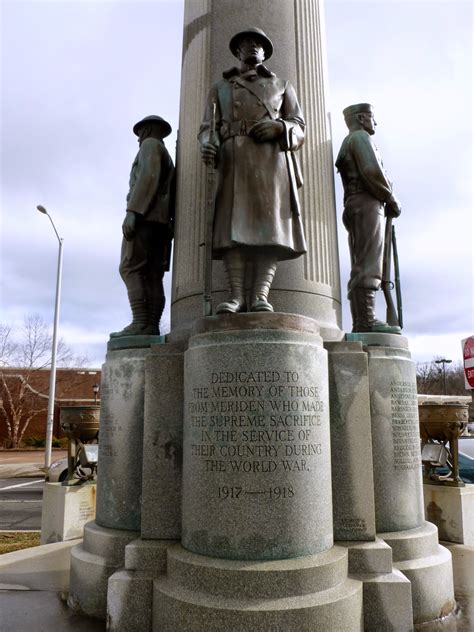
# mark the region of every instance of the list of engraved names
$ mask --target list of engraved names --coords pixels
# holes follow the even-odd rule
[[[415,469],[421,467],[420,458],[420,441],[417,412],[418,408],[416,385],[410,381],[391,381],[391,404],[392,424],[394,455],[394,466],[396,470],[400,470]]]

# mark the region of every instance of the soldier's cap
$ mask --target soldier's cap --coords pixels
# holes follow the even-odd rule
[[[172,131],[171,125],[165,120],[161,117],[156,115],[150,115],[145,117],[141,120],[136,123],[133,127],[133,131],[138,137],[140,127],[146,124],[151,123],[158,124],[161,126],[162,134],[162,139],[170,135]]]
[[[350,115],[364,113],[374,114],[374,109],[372,105],[368,103],[360,103],[346,107],[343,111],[343,114],[345,118],[349,117]]]
[[[232,37],[229,44],[229,48],[234,56],[237,57],[239,53],[237,53],[240,41],[246,37],[256,38],[262,45],[265,55],[266,60],[272,56],[273,52],[273,46],[272,42],[264,32],[264,31],[256,27],[251,27],[247,29],[239,32]]]

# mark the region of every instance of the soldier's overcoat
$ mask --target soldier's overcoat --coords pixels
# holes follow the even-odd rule
[[[351,258],[351,273],[348,285],[348,294],[356,288],[379,289],[382,279],[384,236],[383,220],[384,216],[384,204],[392,199],[392,185],[386,173],[376,147],[366,130],[357,130],[352,132],[344,139],[336,161],[336,166],[341,176],[344,189],[344,203],[343,222],[349,234],[349,246]]]
[[[204,120],[200,128],[199,139],[201,143],[209,142],[212,103],[216,104],[216,140],[219,145],[217,157],[218,179],[215,206],[213,241],[214,258],[220,258],[228,249],[244,246],[269,248],[279,260],[295,258],[306,252],[306,247],[300,213],[297,189],[302,184],[301,175],[294,152],[304,143],[305,122],[294,90],[289,82],[278,78],[263,66],[242,75],[236,67],[225,73],[224,78],[212,86],[208,97]],[[267,142],[257,142],[249,133],[254,123],[266,120],[277,120],[284,124],[284,133],[277,139]]]

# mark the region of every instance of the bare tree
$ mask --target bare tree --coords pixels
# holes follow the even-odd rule
[[[423,394],[428,394],[441,395],[445,394],[444,387],[444,378],[442,365],[436,363],[436,360],[442,359],[439,357],[435,357],[429,362],[417,363],[417,381],[418,393]],[[446,377],[446,385],[447,395],[468,395],[471,393],[465,389],[464,376],[464,370],[461,362],[445,365]]]
[[[52,336],[47,325],[39,315],[32,314],[25,317],[22,327],[16,332],[8,325],[0,324],[0,421],[6,425],[8,447],[14,448],[18,447],[29,424],[35,416],[47,410],[48,396],[44,391],[43,382],[38,380],[39,371],[49,367],[51,362]],[[62,339],[58,344],[57,362],[59,366],[67,367],[73,365],[79,367],[84,365],[87,359],[75,357]]]

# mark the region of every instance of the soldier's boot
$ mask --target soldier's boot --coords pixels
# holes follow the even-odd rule
[[[355,294],[357,318],[357,329],[353,329],[353,332],[362,333],[366,332],[379,333],[390,333],[399,334],[401,330],[399,327],[389,325],[385,322],[377,319],[375,313],[375,290],[366,288],[357,288],[352,292]]]
[[[245,292],[245,277],[246,263],[243,254],[239,249],[235,249],[226,253],[223,258],[224,269],[227,277],[228,286],[230,289],[230,299],[219,304],[216,309],[216,314],[229,313],[236,313],[246,311]]]
[[[149,308],[149,325],[153,331],[153,335],[160,335],[160,321],[164,310],[165,304],[165,296],[161,293],[154,292],[151,295],[148,308]]]
[[[350,305],[350,309],[352,318],[352,332],[358,332],[360,327],[358,309],[357,310],[358,304],[354,290],[350,290],[348,293],[348,297]]]
[[[273,312],[273,307],[268,301],[268,297],[269,293],[277,267],[277,260],[271,257],[265,256],[260,256],[254,264],[254,278],[251,296],[251,303],[250,312]]]
[[[135,335],[151,335],[154,333],[153,328],[149,323],[149,307],[145,292],[129,291],[128,293],[130,305],[132,313],[132,322],[121,331],[111,333],[110,336],[112,338]]]

